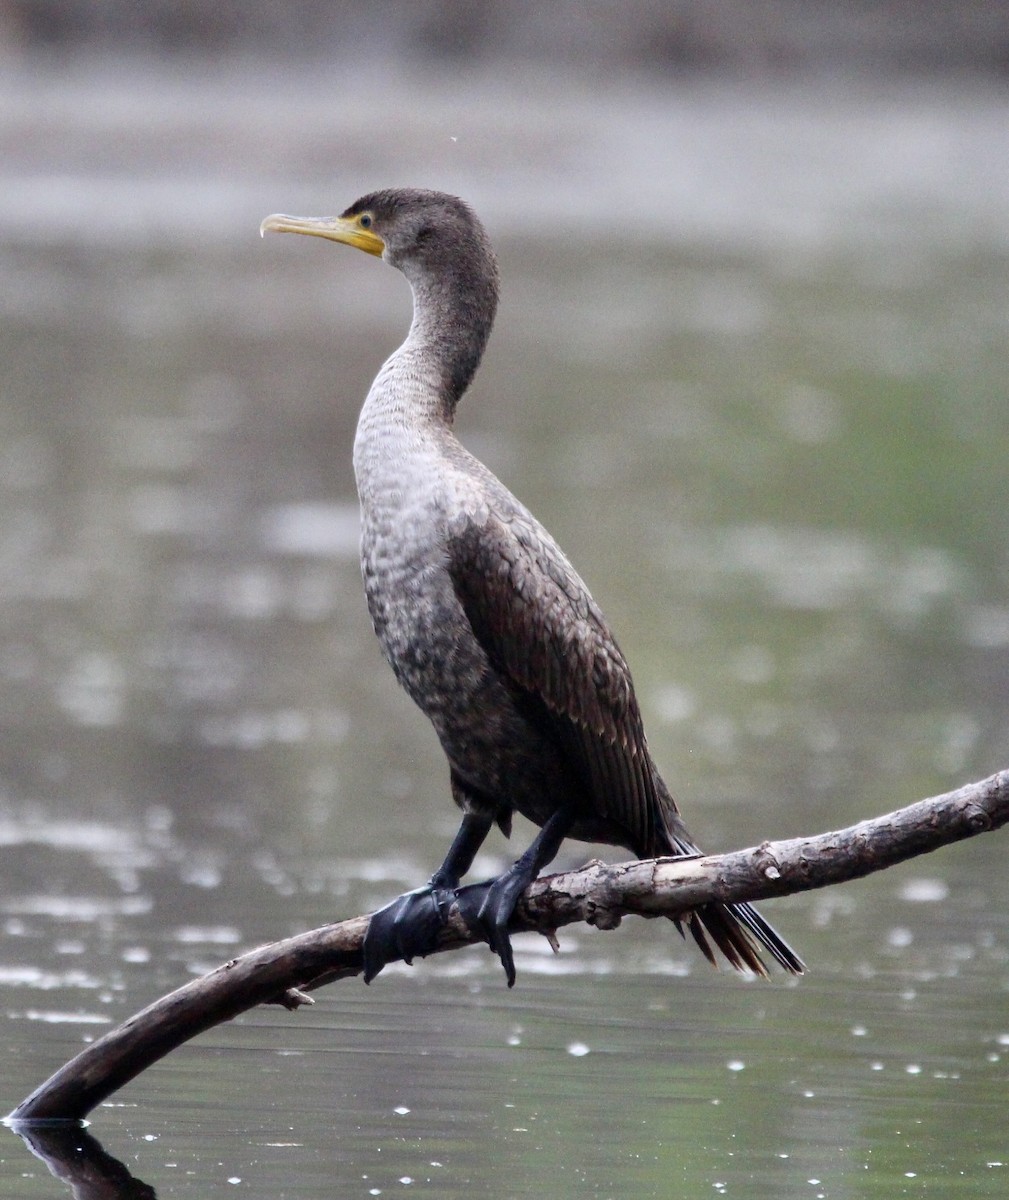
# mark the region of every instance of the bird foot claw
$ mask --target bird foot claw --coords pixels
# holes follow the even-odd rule
[[[509,987],[515,986],[516,974],[508,927],[519,899],[531,881],[526,872],[513,868],[495,879],[457,889],[435,882],[402,895],[372,915],[363,943],[364,981],[369,984],[389,962],[403,961],[410,965],[415,957],[424,957],[436,950],[440,933],[447,921],[451,905],[457,902],[460,914],[468,927],[485,938],[490,948],[500,959]]]
[[[363,942],[364,981],[369,984],[389,962],[403,961],[410,965],[415,957],[423,957],[436,950],[439,933],[445,925],[455,896],[454,890],[429,885],[404,894],[372,915]]]
[[[508,928],[518,900],[530,882],[524,875],[509,871],[496,879],[461,889],[457,895],[460,912],[469,927],[478,932],[486,939],[490,948],[500,959],[509,987],[515,986],[516,974],[512,949]]]

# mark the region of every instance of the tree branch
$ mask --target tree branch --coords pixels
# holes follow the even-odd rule
[[[625,915],[676,917],[704,903],[753,901],[831,885],[860,877],[1009,822],[1009,773],[1008,769],[979,782],[833,833],[763,844],[733,853],[689,859],[668,858],[609,865],[595,860],[578,870],[543,877],[532,884],[520,903],[511,927],[513,932],[538,931],[552,940],[556,929],[578,921],[613,929]],[[305,992],[361,971],[361,948],[369,917],[359,916],[253,950],[163,997],[87,1047],[24,1100],[6,1119],[12,1125],[48,1120],[80,1120],[99,1103],[173,1049],[206,1030],[263,1003],[276,1003],[292,1009],[312,1002]],[[437,952],[459,949],[482,940],[467,926],[455,904],[441,936]]]

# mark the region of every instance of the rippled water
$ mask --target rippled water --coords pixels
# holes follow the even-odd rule
[[[336,210],[373,185],[399,181],[455,188],[476,202],[500,245],[506,292],[496,334],[460,432],[550,526],[595,589],[634,667],[654,750],[700,842],[718,849],[840,826],[1003,768],[1009,747],[1009,551],[1005,507],[1009,175],[1004,94],[971,88],[624,87],[596,96],[556,84],[416,80],[397,124],[375,136],[373,105],[354,78],[225,70],[216,78],[83,65],[12,73],[0,85],[0,363],[0,990],[7,1108],[112,1023],[244,948],[372,907],[430,875],[455,827],[439,749],[380,661],[360,596],[350,447],[359,399],[409,317],[403,280],[369,260],[303,239],[257,239],[266,211]],[[846,887],[778,902],[773,917],[812,965],[803,981],[760,985],[713,973],[662,924],[626,921],[618,932],[565,931],[557,957],[538,939],[518,940],[519,985],[509,993],[490,955],[479,949],[331,987],[296,1016],[260,1010],[177,1051],[92,1114],[104,1149],[162,1195],[244,1195],[739,1196],[1004,1195],[1008,1168],[1003,1123],[1009,1029],[1009,896],[997,833]],[[24,1199],[68,1193],[11,1133],[0,1142],[0,1196]],[[496,839],[476,869],[496,871],[510,850]],[[571,845],[566,864],[598,851]]]

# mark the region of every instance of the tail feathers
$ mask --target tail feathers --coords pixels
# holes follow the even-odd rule
[[[733,968],[765,978],[769,975],[760,950],[766,950],[783,969],[797,976],[806,970],[803,961],[774,929],[749,903],[728,905],[704,905],[675,922],[683,935],[685,926],[704,955],[712,964],[718,966],[712,942]]]
[[[749,902],[732,904],[705,904],[674,922],[685,937],[684,925],[710,963],[717,966],[712,942],[735,970],[748,971],[763,978],[768,978],[768,971],[760,951],[765,950],[786,971],[794,975],[802,975],[806,965],[790,946]],[[674,826],[664,831],[669,844],[657,847],[658,853],[693,856],[701,853],[689,839],[675,810],[667,815],[667,822]]]

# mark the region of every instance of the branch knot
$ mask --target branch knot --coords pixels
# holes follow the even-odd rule
[[[966,822],[972,833],[978,833],[985,832],[993,826],[990,817],[986,810],[973,803],[968,803],[965,807]]]

